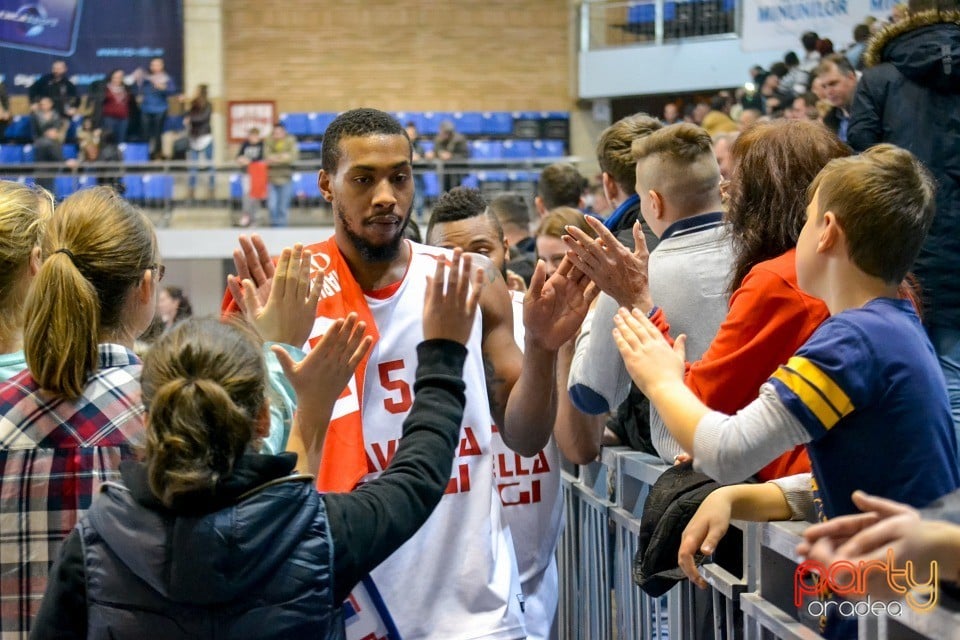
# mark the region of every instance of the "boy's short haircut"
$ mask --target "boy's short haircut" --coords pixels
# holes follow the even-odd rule
[[[496,215],[502,226],[513,225],[525,229],[529,228],[531,219],[530,208],[525,197],[521,194],[517,193],[504,193],[493,199],[489,204],[489,208]]]
[[[247,134],[250,135],[255,135],[253,134],[259,135],[261,130],[257,127],[252,127],[248,130]]]
[[[621,119],[603,131],[598,139],[597,153],[600,170],[610,175],[624,193],[632,196],[635,192],[635,161],[631,148],[633,142],[665,126],[659,120],[644,113],[640,113]]]
[[[578,207],[586,186],[587,181],[573,165],[568,163],[553,163],[542,170],[537,186],[537,194],[542,199],[544,207],[549,210],[562,206]]]
[[[721,175],[713,150],[711,137],[704,128],[688,123],[680,123],[665,127],[633,142],[632,151],[638,167],[636,174],[637,181],[645,189],[651,189],[664,195],[671,204],[686,214],[699,213],[712,206],[719,205],[719,187]]]
[[[815,178],[808,191],[810,199],[817,193],[819,217],[831,210],[846,237],[850,258],[859,269],[892,285],[902,281],[915,261],[933,220],[935,212],[935,183],[927,169],[910,152],[890,144],[879,144],[857,156],[832,160]]]

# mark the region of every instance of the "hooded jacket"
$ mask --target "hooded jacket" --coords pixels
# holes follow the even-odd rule
[[[960,12],[926,11],[887,27],[871,41],[865,54],[866,69],[857,87],[848,134],[848,143],[859,151],[881,142],[888,142],[909,150],[923,162],[937,180],[937,214],[913,270],[923,286],[927,325],[960,328],[960,278],[956,278],[956,266],[960,256]]]

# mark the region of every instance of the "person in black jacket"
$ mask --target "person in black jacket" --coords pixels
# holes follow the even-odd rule
[[[887,27],[872,39],[864,56],[866,66],[855,95],[849,129],[849,143],[858,152],[883,141],[908,149],[921,160],[937,180],[936,215],[913,270],[921,285],[925,305],[924,321],[947,379],[954,422],[960,434],[960,278],[955,274],[960,255],[960,3],[956,0],[912,0],[908,18]]]
[[[77,89],[67,76],[67,66],[65,61],[57,60],[52,63],[51,72],[43,75],[28,88],[28,95],[32,111],[37,108],[40,100],[44,97],[49,97],[53,102],[54,108],[61,117],[69,118],[76,114],[79,101]]]
[[[457,251],[448,270],[440,260],[425,300],[423,342],[419,345],[415,400],[393,461],[383,475],[348,494],[317,494],[311,476],[293,474],[295,454],[257,455],[257,440],[269,432],[269,409],[265,397],[265,368],[260,348],[248,331],[212,319],[184,321],[159,340],[145,359],[142,377],[143,399],[149,416],[146,461],[121,467],[122,483],[106,483],[88,514],[68,537],[50,578],[41,610],[32,627],[30,638],[186,638],[212,636],[238,638],[344,637],[341,603],[359,580],[397,549],[425,522],[447,488],[465,400],[462,369],[483,278],[479,270],[471,277],[471,260]],[[334,323],[302,363],[280,358],[300,401],[294,426],[312,458],[319,455],[332,406],[371,343],[355,313]],[[318,297],[308,294],[298,302],[311,322]]]

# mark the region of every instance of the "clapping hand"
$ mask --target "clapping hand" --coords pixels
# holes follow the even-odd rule
[[[258,288],[252,279],[244,279],[242,290],[242,309],[247,320],[253,324],[265,340],[284,343],[299,347],[305,344],[315,321],[316,311],[325,271],[321,270],[314,277],[310,276],[312,254],[299,243],[292,248],[285,248],[282,252],[275,270],[266,304],[261,304]],[[236,285],[236,278],[230,275],[227,286]]]
[[[244,307],[244,297],[240,282],[250,279],[255,285],[257,292],[257,298],[261,306],[265,305],[269,297],[272,280],[276,270],[272,259],[261,237],[257,233],[248,238],[245,234],[239,237],[240,247],[233,252],[233,259],[237,272],[236,276],[228,276],[228,289],[242,311]]]
[[[445,339],[455,341],[465,345],[470,337],[483,283],[483,269],[472,270],[472,259],[470,255],[464,255],[460,248],[455,248],[448,268],[444,257],[438,257],[434,276],[428,278],[424,308],[423,327],[424,339]]]

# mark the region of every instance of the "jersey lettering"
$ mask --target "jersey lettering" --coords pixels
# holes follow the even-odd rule
[[[502,506],[528,505],[541,502],[541,480],[533,480],[530,484],[529,490],[521,490],[522,483],[518,482],[498,484],[498,491]]]

